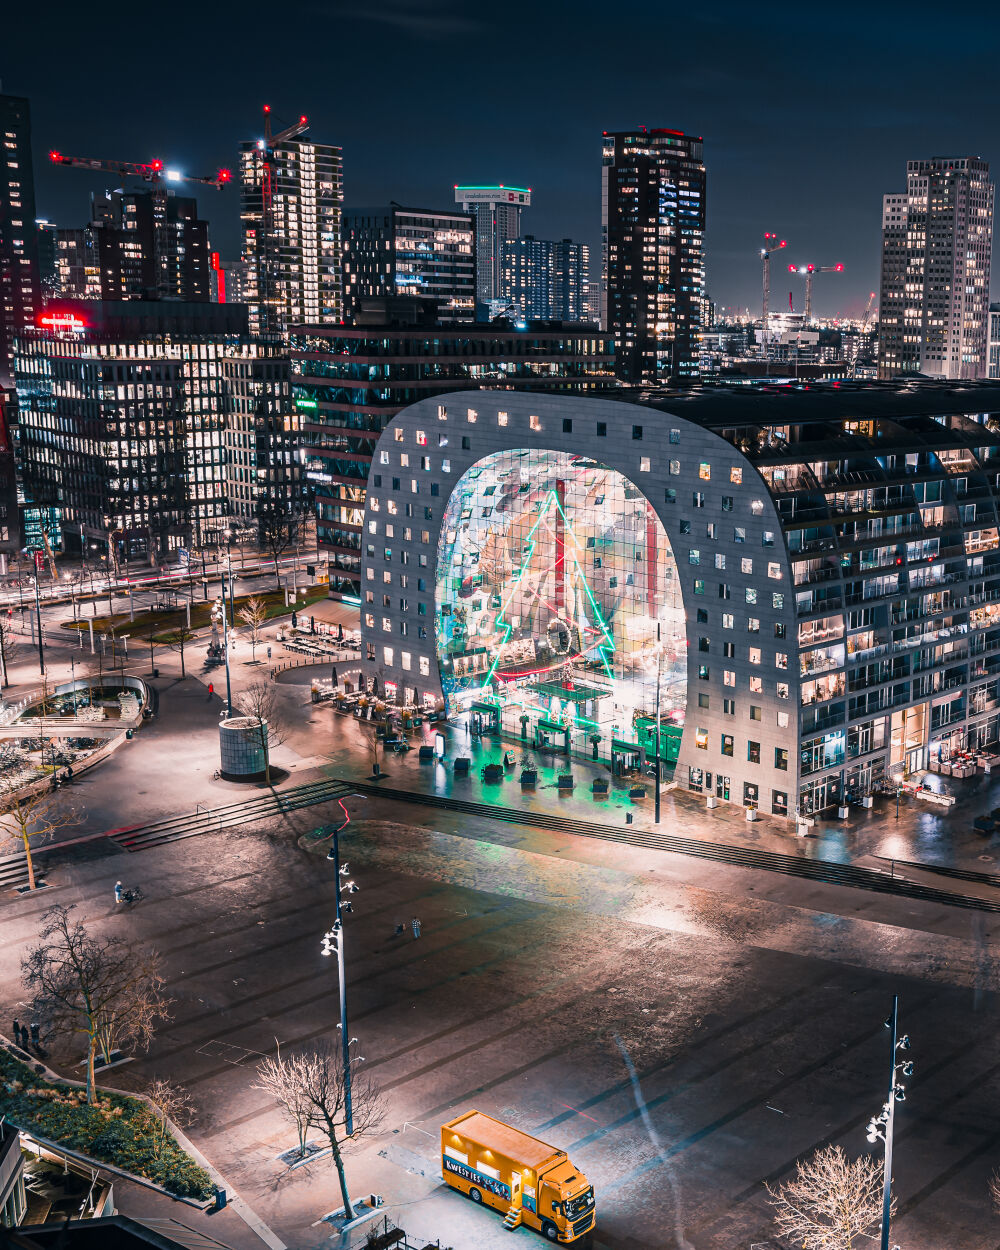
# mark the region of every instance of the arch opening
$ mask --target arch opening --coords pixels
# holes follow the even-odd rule
[[[668,764],[677,759],[687,700],[687,629],[676,561],[663,523],[642,491],[621,473],[595,460],[554,450],[512,449],[493,453],[464,472],[449,497],[439,539],[435,601],[436,650],[448,713],[468,711],[472,728],[559,750],[610,760],[624,768],[638,764],[641,750],[654,757],[658,710],[661,758]]]

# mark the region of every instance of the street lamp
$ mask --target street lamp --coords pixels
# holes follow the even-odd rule
[[[891,1015],[885,1020],[885,1027],[891,1031],[892,1041],[890,1068],[889,1095],[878,1116],[872,1118],[867,1127],[867,1140],[871,1143],[881,1140],[884,1144],[883,1195],[880,1250],[889,1250],[894,1112],[896,1102],[905,1101],[905,1088],[897,1078],[899,1073],[907,1077],[912,1076],[914,1069],[913,1061],[897,1059],[898,1053],[910,1050],[908,1034],[897,1039],[898,1011],[898,996],[894,995]]]
[[[232,717],[233,711],[232,706],[228,630],[228,623],[224,599],[222,601],[216,600],[211,613],[212,620],[217,623],[220,615],[223,627],[223,645],[225,664],[227,699],[227,716]]]

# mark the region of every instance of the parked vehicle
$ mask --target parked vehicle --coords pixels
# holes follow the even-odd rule
[[[569,1161],[566,1152],[478,1111],[472,1109],[441,1127],[442,1175],[448,1185],[467,1195],[471,1200],[505,1212],[504,1225],[508,1230],[524,1225],[541,1232],[548,1241],[565,1243],[575,1241],[593,1228],[596,1218],[594,1191],[584,1175]]]

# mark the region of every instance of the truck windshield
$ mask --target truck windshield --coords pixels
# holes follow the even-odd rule
[[[594,1204],[594,1189],[590,1188],[582,1194],[565,1202],[564,1207],[567,1218],[574,1219],[591,1209]]]

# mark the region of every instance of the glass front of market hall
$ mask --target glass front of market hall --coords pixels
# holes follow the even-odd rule
[[[621,473],[585,456],[547,449],[509,449],[490,454],[463,473],[448,501],[439,537],[435,604],[436,648],[448,714],[467,713],[474,733],[497,732],[530,745],[603,758],[619,773],[640,763],[639,746],[654,759],[658,722],[661,758],[669,764],[677,760],[687,701],[687,633],[676,562],[664,526],[641,491]]]

